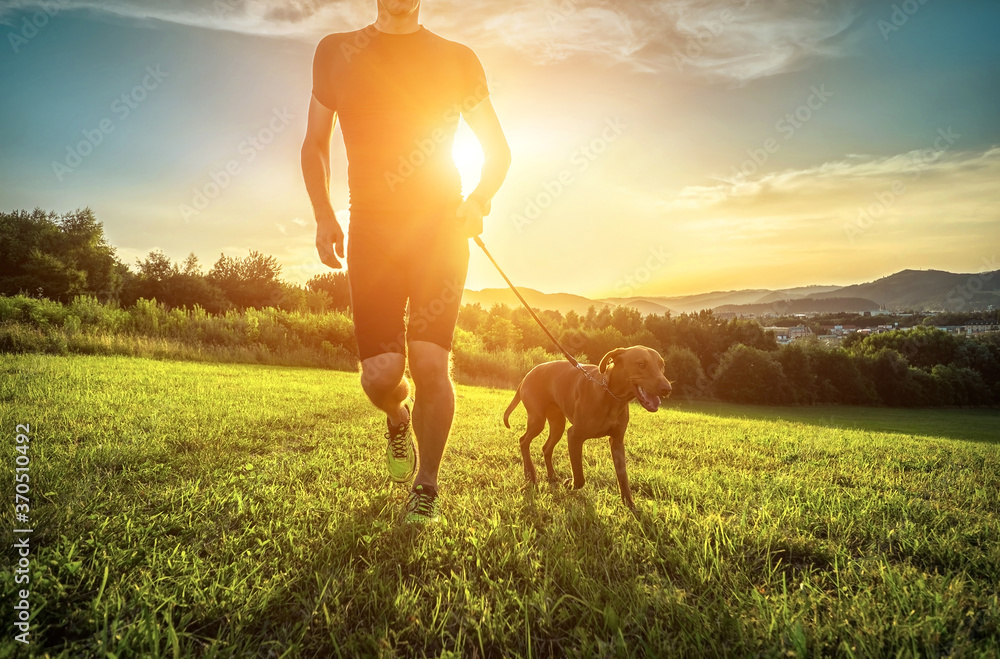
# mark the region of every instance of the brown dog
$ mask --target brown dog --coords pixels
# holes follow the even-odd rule
[[[504,423],[510,429],[509,417],[519,402],[523,402],[527,415],[527,430],[519,440],[526,479],[536,483],[537,477],[530,455],[530,443],[542,432],[547,419],[549,423],[549,436],[543,448],[549,482],[557,480],[552,464],[553,449],[562,436],[567,417],[572,424],[567,434],[573,476],[572,489],[582,488],[585,482],[582,467],[582,447],[586,439],[608,436],[621,496],[627,506],[634,508],[626,471],[624,437],[629,419],[629,401],[636,398],[647,411],[656,412],[661,398],[670,395],[673,387],[663,374],[664,361],[656,350],[643,346],[614,349],[603,356],[599,366],[581,365],[594,380],[589,379],[568,361],[547,362],[534,367],[523,379],[504,415]]]

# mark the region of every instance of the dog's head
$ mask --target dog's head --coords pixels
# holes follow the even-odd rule
[[[617,348],[604,355],[599,364],[600,373],[604,373],[613,365],[617,377],[626,380],[632,388],[632,394],[647,411],[653,412],[657,411],[662,397],[668,397],[672,391],[671,382],[664,376],[664,361],[656,350],[643,346],[634,346],[626,348]]]

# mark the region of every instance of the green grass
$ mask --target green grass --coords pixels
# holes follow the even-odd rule
[[[585,446],[586,489],[525,488],[516,441],[525,419],[521,408],[508,431],[499,420],[512,392],[459,386],[458,413],[443,470],[445,523],[422,531],[395,524],[406,488],[390,485],[383,473],[383,421],[363,400],[354,374],[301,368],[174,362],[123,357],[45,356],[0,354],[0,420],[5,433],[3,492],[12,501],[14,424],[31,423],[33,647],[38,656],[513,656],[998,656],[1000,628],[1000,458],[997,411],[763,408],[705,404],[667,408],[651,415],[636,407],[626,443],[637,513],[620,504],[607,442],[594,439]],[[18,653],[12,630],[13,575],[3,570],[0,657]],[[556,454],[560,474],[569,473],[564,439]],[[5,523],[0,542],[10,547],[10,525]]]

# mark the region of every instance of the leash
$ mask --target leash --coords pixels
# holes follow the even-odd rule
[[[593,378],[582,366],[575,357],[564,348],[545,326],[541,320],[515,287],[491,254],[479,236],[474,236],[473,240],[481,249],[531,316],[543,331],[569,362],[583,374],[585,378],[601,387],[611,396],[620,402],[628,402],[610,391],[605,381],[599,381]]]

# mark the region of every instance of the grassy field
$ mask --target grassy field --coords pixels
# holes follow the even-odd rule
[[[994,411],[739,407],[715,404],[669,407],[651,415],[636,407],[626,445],[637,512],[620,504],[607,442],[592,439],[584,449],[588,485],[580,492],[524,487],[516,441],[524,421],[523,408],[514,413],[515,431],[504,429],[500,418],[512,392],[459,386],[458,413],[443,471],[442,524],[423,530],[396,525],[406,488],[388,484],[382,465],[384,421],[363,402],[353,374],[300,368],[173,362],[121,357],[0,355],[4,500],[13,501],[14,424],[31,423],[32,633],[28,654],[72,657],[199,656],[323,657],[392,656],[997,656],[1000,651],[1000,413]],[[3,570],[0,656],[26,653],[13,638],[14,575]],[[569,475],[565,440],[557,451],[557,470]],[[10,548],[12,523],[5,522],[0,541]]]

